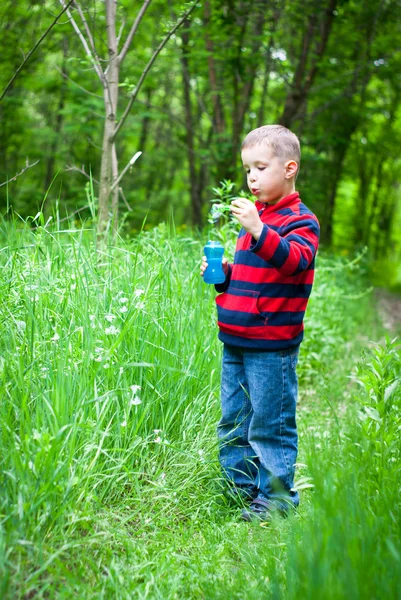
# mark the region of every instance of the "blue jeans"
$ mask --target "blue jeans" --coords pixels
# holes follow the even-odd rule
[[[242,495],[254,497],[259,495],[271,500],[279,508],[285,510],[292,506],[299,506],[299,495],[293,488],[294,474],[298,448],[296,422],[296,406],[298,385],[296,371],[299,347],[286,350],[270,351],[256,351],[224,345],[221,391],[222,417],[218,425],[219,457],[223,472],[227,478]]]

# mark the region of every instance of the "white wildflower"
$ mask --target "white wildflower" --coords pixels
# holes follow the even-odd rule
[[[26,328],[26,322],[21,320],[16,320],[15,323],[19,331],[24,331]]]
[[[136,304],[136,308],[139,310],[143,310],[145,307],[145,303],[142,301],[141,301]]]
[[[115,315],[111,314],[106,314],[104,318],[109,322],[111,323],[116,317]]]
[[[138,297],[144,294],[145,292],[146,291],[142,289],[138,289],[134,291],[134,295],[137,297]]]
[[[134,395],[137,391],[141,390],[141,386],[137,385],[131,385],[130,388]],[[157,431],[155,430],[154,430],[155,432]],[[158,429],[157,432],[159,431]]]
[[[51,339],[51,341],[58,341],[60,338],[59,334],[56,331],[54,335]]]
[[[125,419],[121,424],[121,427],[126,427],[127,425],[127,423]]]
[[[158,444],[162,442],[162,440],[160,436],[157,436],[154,441],[156,442],[154,443],[158,443]]]
[[[107,369],[111,366],[110,365],[109,363],[105,363],[103,366],[104,369]]]
[[[133,405],[140,405],[142,403],[141,399],[137,396],[135,396],[130,400],[130,404]]]
[[[123,306],[120,308],[120,312],[122,313],[126,313],[128,310],[127,306]]]
[[[92,323],[95,319],[95,315],[91,314],[90,316],[89,314],[89,318]]]
[[[119,329],[113,326],[111,326],[105,329],[106,336],[107,335],[117,335],[120,333]]]
[[[128,302],[128,298],[124,297],[123,297],[119,299],[119,302],[122,304],[124,304]]]
[[[124,369],[125,368],[121,367],[119,369],[119,375],[122,375],[124,371]]]
[[[155,434],[161,433],[163,430],[161,429],[155,429],[153,430]]]

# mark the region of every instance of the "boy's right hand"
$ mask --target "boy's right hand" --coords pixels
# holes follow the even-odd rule
[[[203,276],[205,271],[208,266],[206,256],[202,256],[202,263],[200,269],[200,275]],[[222,267],[225,274],[226,276],[228,272],[228,260],[224,257],[223,256],[222,263]]]

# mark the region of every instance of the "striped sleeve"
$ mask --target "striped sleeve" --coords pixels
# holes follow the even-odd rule
[[[308,268],[316,254],[319,238],[319,224],[316,217],[307,215],[299,215],[294,218],[286,229],[286,233],[282,236],[266,224],[263,225],[263,229],[259,240],[251,245],[250,250],[266,261],[273,267],[277,269],[281,274],[289,276],[296,275],[304,271]]]

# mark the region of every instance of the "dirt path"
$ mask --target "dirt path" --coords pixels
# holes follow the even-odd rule
[[[378,312],[384,326],[389,332],[395,335],[401,334],[401,297],[381,288],[376,288],[374,293],[377,304]]]

